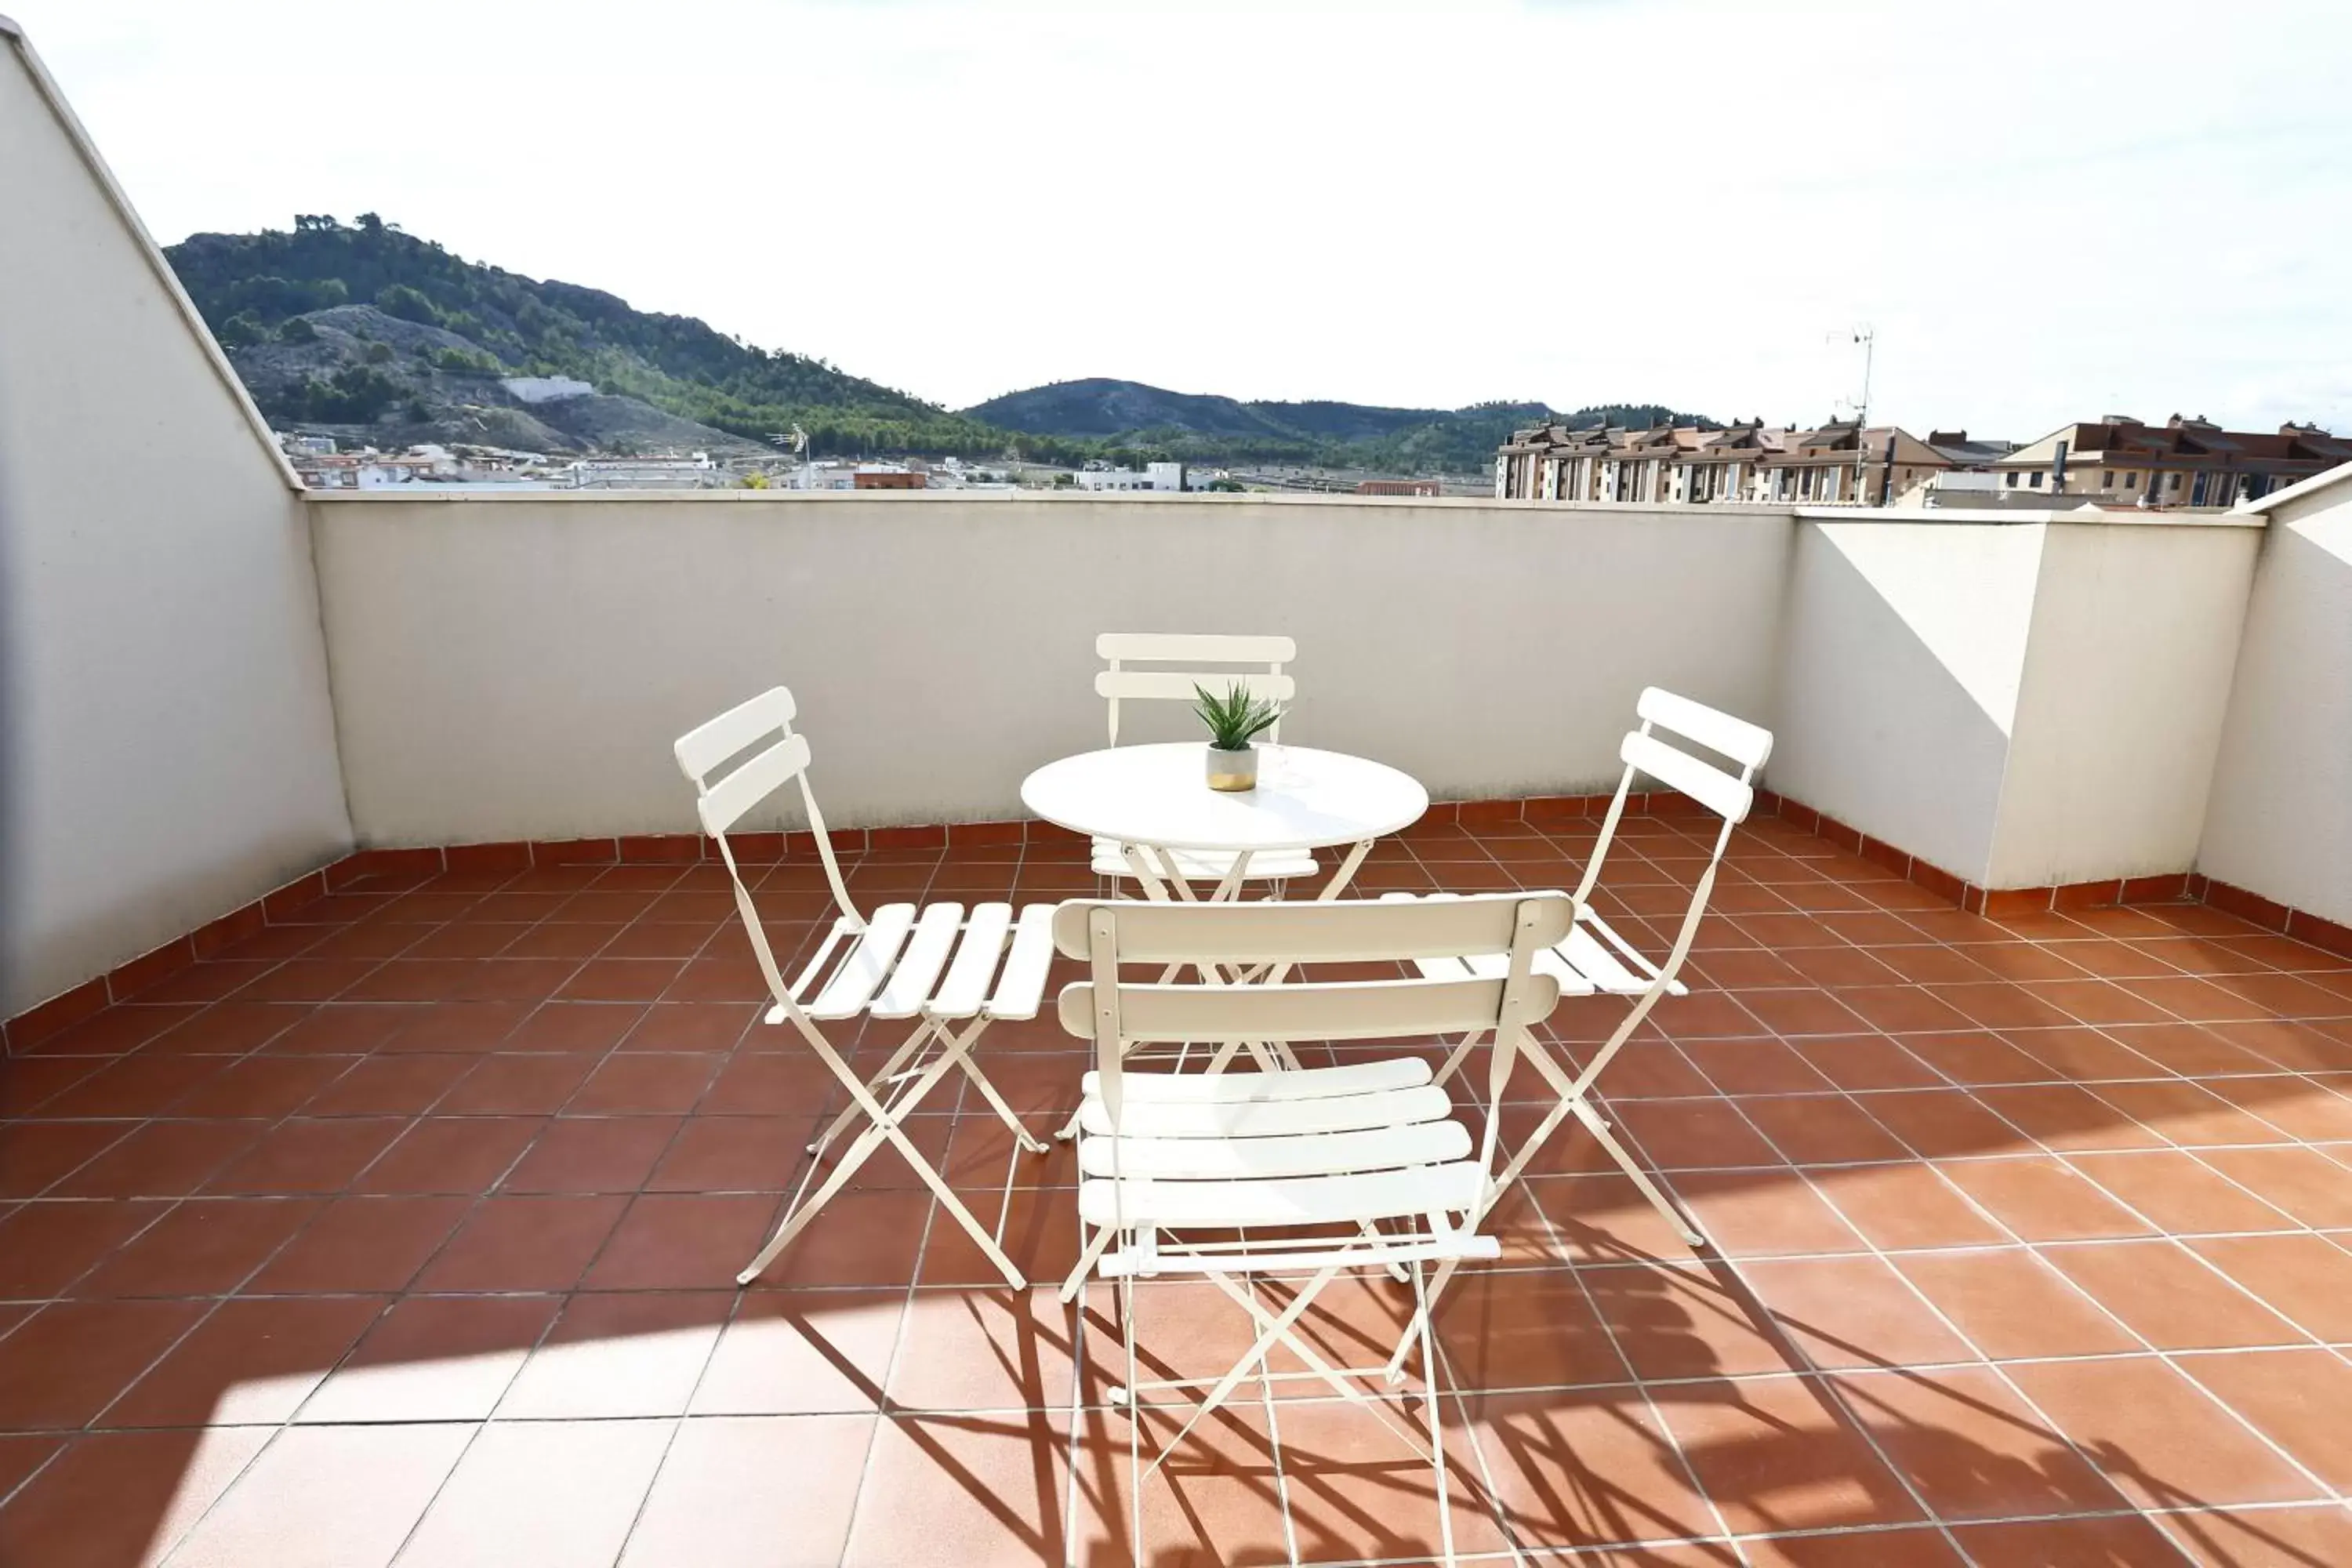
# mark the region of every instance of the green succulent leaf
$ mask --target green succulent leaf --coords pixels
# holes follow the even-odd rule
[[[1195,711],[1210,731],[1212,744],[1220,750],[1237,751],[1248,748],[1257,735],[1275,725],[1283,715],[1283,710],[1272,700],[1254,696],[1246,686],[1235,683],[1221,697],[1196,684]]]

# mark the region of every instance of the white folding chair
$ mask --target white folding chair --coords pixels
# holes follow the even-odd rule
[[[791,728],[796,707],[788,689],[778,686],[702,725],[675,742],[678,765],[698,792],[698,809],[730,877],[738,908],[774,1004],[763,1016],[767,1026],[791,1022],[846,1090],[851,1100],[806,1152],[815,1156],[776,1231],[738,1279],[748,1285],[776,1258],[885,1142],[894,1146],[1015,1289],[1026,1287],[1024,1278],[904,1132],[904,1121],[950,1070],[960,1070],[1029,1152],[1043,1152],[971,1057],[973,1045],[993,1020],[1036,1016],[1052,958],[1051,906],[883,904],[869,920],[860,913],[846,890],[807,775],[809,743]],[[786,985],[726,834],[747,812],[794,781],[839,914],[797,980]],[[915,1029],[871,1078],[860,1079],[816,1026],[862,1016],[881,1020],[918,1019]],[[866,1121],[814,1194],[808,1190],[826,1152],[851,1121]],[[718,777],[721,763],[744,759]]]
[[[1297,658],[1294,639],[1277,636],[1105,633],[1097,638],[1097,653],[1108,665],[1096,678],[1096,692],[1108,700],[1108,744],[1118,745],[1123,701],[1195,701],[1196,687],[1220,694],[1238,684],[1258,698],[1286,703],[1295,694],[1295,680],[1283,668]],[[1237,857],[1231,851],[1155,849],[1097,837],[1091,846],[1094,874],[1112,880],[1139,877],[1132,857],[1142,855],[1152,876],[1182,892],[1193,882],[1215,883],[1223,895],[1245,881],[1279,881],[1315,875],[1318,865],[1310,850],[1253,854],[1235,875]],[[1269,743],[1279,742],[1279,721],[1265,736]],[[1160,668],[1133,668],[1137,663]]]
[[[1591,1131],[1608,1156],[1692,1247],[1708,1245],[1702,1230],[1624,1151],[1590,1097],[1609,1063],[1663,996],[1688,994],[1678,975],[1694,941],[1731,835],[1753,805],[1753,779],[1770,753],[1773,735],[1757,725],[1655,688],[1648,688],[1636,703],[1640,724],[1620,745],[1626,766],[1573,899],[1576,918],[1568,937],[1537,959],[1538,971],[1557,980],[1564,994],[1604,994],[1635,998],[1630,1011],[1580,1073],[1570,1074],[1545,1043],[1531,1039],[1519,1052],[1559,1095],[1558,1102],[1521,1144],[1494,1183],[1488,1201],[1499,1199],[1562,1121],[1572,1115]],[[1594,911],[1590,904],[1636,774],[1647,774],[1687,796],[1721,819],[1709,861],[1698,879],[1670,952],[1663,963],[1654,964]],[[1420,972],[1432,978],[1499,974],[1508,960],[1494,952],[1467,960],[1422,960]],[[1738,763],[1737,775],[1670,744],[1655,731],[1664,730]],[[1465,1035],[1436,1077],[1442,1085],[1459,1068],[1479,1036]],[[1386,894],[1384,901],[1428,905],[1452,900],[1453,895]],[[1441,1269],[1432,1292],[1442,1291],[1451,1270]]]
[[[1180,904],[1077,900],[1062,905],[1054,919],[1055,946],[1090,969],[1058,997],[1063,1027],[1094,1041],[1097,1068],[1085,1077],[1078,1151],[1080,1219],[1092,1232],[1064,1296],[1074,1297],[1090,1270],[1117,1282],[1127,1371],[1110,1400],[1129,1409],[1133,1549],[1141,1562],[1141,1482],[1247,1377],[1315,1379],[1381,1418],[1433,1464],[1445,1562],[1454,1559],[1439,1413],[1440,1376],[1427,1331],[1426,1268],[1499,1256],[1498,1243],[1475,1226],[1486,1208],[1500,1094],[1531,1028],[1556,1005],[1559,984],[1535,970],[1538,955],[1570,934],[1572,906],[1562,893],[1521,893],[1405,905],[1380,902]],[[1134,1071],[1123,1062],[1131,1045],[1177,1041],[1415,1039],[1467,1029],[1494,1037],[1484,1137],[1475,1143],[1423,1057],[1411,1055],[1273,1072],[1181,1075]],[[1343,1270],[1409,1271],[1423,1360],[1426,1439],[1398,1425],[1363,1383],[1391,1377],[1390,1367],[1337,1368],[1295,1331],[1319,1294]],[[1170,1274],[1203,1276],[1250,1316],[1257,1336],[1226,1374],[1213,1380],[1138,1381],[1134,1281]],[[1454,963],[1448,976],[1244,985],[1121,981],[1120,964],[1192,964],[1197,958],[1242,969],[1295,963]],[[1139,1433],[1146,1407],[1189,1402],[1192,1413],[1146,1469]],[[1305,1275],[1280,1311],[1259,1300],[1253,1276]],[[1500,972],[1472,975],[1461,959],[1504,951]],[[1279,1344],[1308,1370],[1276,1373],[1264,1360]]]

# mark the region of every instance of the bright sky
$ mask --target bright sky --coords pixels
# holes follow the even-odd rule
[[[2352,8],[2338,2],[1840,5],[1617,3],[1004,7],[980,4],[407,0],[395,7],[264,0],[12,0],[23,23],[158,237],[289,225],[293,212],[377,213],[469,258],[597,287],[960,406],[1027,384],[1097,374],[1239,395],[1447,405],[1490,398],[1665,402],[1719,416],[1815,421],[1862,391],[1855,323],[1877,328],[1874,416],[2027,439],[2074,417],[2190,413],[2263,428],[2292,416],[2352,429]]]

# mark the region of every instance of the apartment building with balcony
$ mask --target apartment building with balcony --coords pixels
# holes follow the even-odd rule
[[[1803,430],[1763,426],[1761,419],[1717,430],[1696,426],[1571,429],[1555,424],[1519,431],[1497,451],[1497,499],[1686,504],[1723,501],[1816,505],[1885,505],[1939,473],[1979,469],[1995,452],[1994,443],[1967,443],[1964,434],[1941,447],[1893,426],[1859,427],[1848,421]]]
[[[2004,491],[2048,498],[2048,504],[2213,509],[2256,500],[2352,459],[2352,438],[2335,436],[2314,425],[2287,423],[2273,432],[2224,430],[2208,420],[2175,415],[2158,426],[2120,416],[2065,426],[1992,462]]]

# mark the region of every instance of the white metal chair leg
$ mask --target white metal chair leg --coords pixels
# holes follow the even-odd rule
[[[1416,1323],[1423,1347],[1424,1368],[1424,1406],[1441,1537],[1442,1560],[1447,1568],[1454,1568],[1456,1562],[1439,1405],[1442,1394],[1434,1341],[1429,1325],[1430,1301],[1424,1284],[1424,1264],[1416,1259],[1412,1268],[1416,1304]]]

